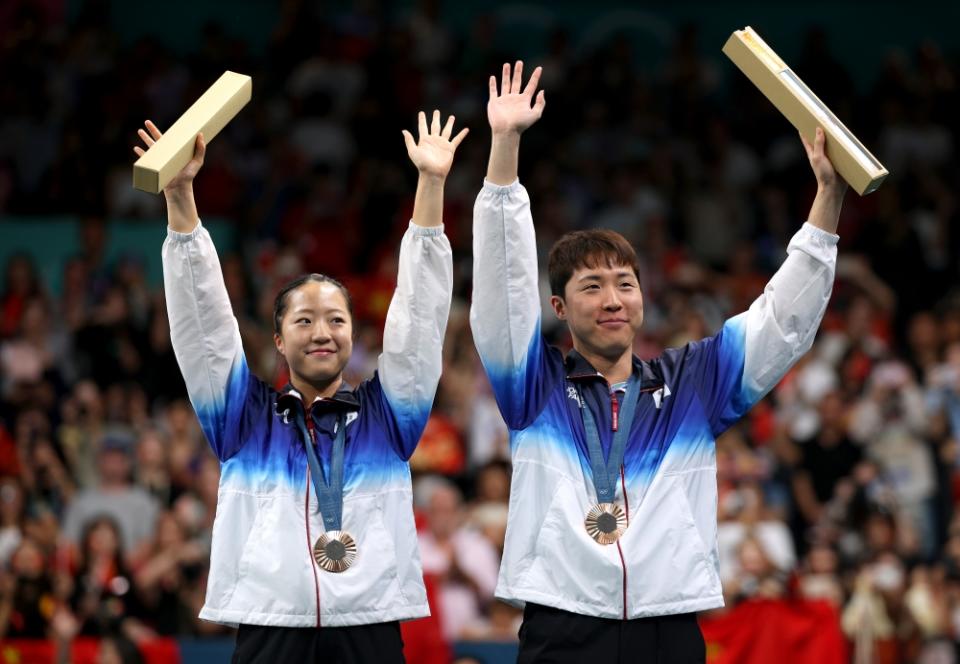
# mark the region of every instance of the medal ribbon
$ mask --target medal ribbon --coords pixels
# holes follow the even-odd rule
[[[585,429],[594,485],[599,503],[614,503],[616,480],[624,457],[627,440],[630,432],[639,394],[639,380],[635,374],[631,374],[619,413],[618,427],[614,434],[608,457],[604,462],[602,446],[595,419],[578,388],[581,413]],[[611,393],[611,399],[616,399],[616,395]]]
[[[315,450],[312,437],[304,423],[297,421],[305,444],[310,472],[326,531],[341,530],[343,498],[343,467],[346,432],[345,416],[341,414],[337,419],[336,432],[333,442],[329,474],[324,474]],[[308,411],[304,417],[312,417]]]

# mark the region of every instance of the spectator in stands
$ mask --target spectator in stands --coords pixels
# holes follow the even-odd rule
[[[0,638],[42,638],[46,636],[48,624],[56,604],[53,581],[43,552],[36,542],[28,538],[21,541],[11,557],[9,569],[0,570]]]
[[[25,508],[24,493],[22,485],[15,477],[0,478],[0,568],[7,565],[12,555],[23,539],[24,534]]]
[[[86,542],[81,536],[89,521],[102,514],[109,515],[117,525],[118,535],[122,540],[122,548],[128,557],[125,563],[133,563],[138,560],[153,538],[158,511],[156,500],[143,488],[132,484],[131,463],[134,441],[129,435],[117,432],[110,433],[104,438],[98,457],[99,482],[97,487],[80,491],[67,508],[63,523],[63,536],[68,543],[82,545]]]
[[[862,457],[862,450],[848,438],[846,428],[846,405],[842,394],[836,390],[824,396],[819,405],[819,425],[813,438],[801,444],[801,460],[793,476],[793,496],[805,528],[817,524],[823,516],[824,507],[833,497],[838,482],[851,474]]]
[[[95,517],[84,523],[80,542],[79,563],[69,602],[70,607],[79,625],[79,635],[107,635],[121,631],[134,640],[146,639],[154,633],[144,625],[145,611],[131,573],[124,559],[121,533],[118,523],[108,515]]]
[[[188,539],[188,533],[172,512],[163,512],[158,519],[157,534],[152,546],[137,569],[133,580],[151,624],[160,635],[173,635],[191,633],[195,622],[195,614],[186,594],[199,580],[210,551],[202,542]]]
[[[481,534],[466,527],[462,495],[452,483],[441,480],[434,484],[427,500],[427,528],[419,533],[419,545],[425,573],[440,578],[439,598],[441,603],[444,635],[452,641],[461,637],[466,627],[482,617],[492,597],[497,580],[499,557],[494,545]]]
[[[7,260],[3,284],[3,292],[0,297],[0,341],[13,336],[19,328],[25,310],[29,302],[42,296],[42,283],[38,277],[35,267],[30,257],[25,254],[15,254]]]

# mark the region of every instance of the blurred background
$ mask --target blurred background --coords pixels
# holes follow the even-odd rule
[[[349,371],[351,382],[372,375],[394,281],[399,240],[410,216],[416,180],[399,132],[416,124],[416,111],[438,108],[471,129],[447,182],[444,221],[455,252],[455,294],[435,408],[412,463],[423,562],[434,617],[404,625],[408,662],[502,662],[514,658],[520,612],[492,599],[503,542],[510,478],[507,436],[470,338],[471,210],[485,171],[490,136],[485,116],[488,77],[509,59],[544,66],[545,115],[522,140],[521,179],[531,193],[541,256],[564,231],[608,227],[628,236],[640,254],[647,318],[635,351],[644,358],[710,334],[759,295],[808,211],[816,185],[795,131],[719,50],[732,31],[751,24],[892,172],[878,193],[845,199],[836,288],[814,348],[759,405],[717,441],[720,570],[728,606],[701,617],[711,661],[958,662],[960,620],[960,319],[957,137],[960,8],[931,2],[899,2],[671,3],[346,2],[173,0],[149,4],[96,0],[8,0],[0,5],[0,638],[0,661],[228,661],[233,633],[195,618],[203,601],[219,469],[193,414],[171,349],[160,275],[160,248],[165,235],[164,199],[131,188],[136,131],[148,117],[164,130],[226,69],[253,75],[254,98],[212,143],[195,187],[200,215],[214,236],[250,365],[263,380],[281,386],[287,377],[272,343],[271,310],[278,286],[305,271],[325,272],[345,281],[355,301],[357,340]],[[566,330],[548,321],[543,333],[555,344],[568,345]]]

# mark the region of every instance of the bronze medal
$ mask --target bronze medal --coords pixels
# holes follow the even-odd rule
[[[313,555],[318,565],[326,571],[336,573],[342,572],[350,568],[357,556],[357,548],[356,543],[352,536],[345,531],[332,530],[324,533],[318,538],[313,548]]]
[[[603,545],[608,545],[617,541],[626,529],[628,525],[624,511],[617,505],[612,503],[599,503],[590,509],[585,519],[585,527],[588,533],[594,540]]]

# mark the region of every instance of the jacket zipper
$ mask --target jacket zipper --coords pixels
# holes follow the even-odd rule
[[[620,558],[623,574],[623,612],[622,616],[623,620],[627,620],[627,570],[620,540],[616,542]],[[619,414],[619,403],[615,393],[610,393],[611,409],[611,427],[614,432],[618,431],[619,422],[618,418]],[[624,475],[624,468],[622,463],[620,470],[624,501],[626,509],[627,522],[629,526],[629,510]]]
[[[617,544],[623,570],[623,620],[628,620],[627,605],[627,570],[621,544],[619,538]],[[625,481],[624,465],[621,465],[621,483],[625,506],[626,521],[629,528],[630,519],[629,506]]]
[[[308,462],[306,470],[305,503],[305,521],[308,552],[308,558],[314,575],[317,619],[317,628],[321,628],[319,583],[313,555],[313,546],[309,520],[309,504],[310,468]],[[305,417],[310,440],[306,443],[313,445],[315,440],[313,419],[309,411],[306,411]]]

